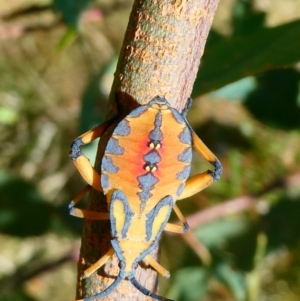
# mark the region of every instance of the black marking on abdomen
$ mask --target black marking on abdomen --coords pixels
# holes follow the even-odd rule
[[[146,163],[154,164],[155,165],[161,161],[161,157],[158,151],[154,149],[153,149],[145,155],[144,154],[143,158]]]
[[[129,227],[131,222],[131,219],[134,214],[131,209],[128,202],[127,198],[124,193],[120,190],[115,190],[112,195],[111,197],[110,204],[110,211],[111,233],[113,237],[117,237],[116,222],[116,217],[114,214],[114,206],[116,201],[118,200],[122,202],[124,207],[124,211],[125,219],[123,227],[121,231],[121,234],[122,238],[125,238]]]
[[[148,109],[148,106],[146,105],[142,105],[144,106],[140,106],[133,110],[133,112],[132,110],[130,114],[128,114],[128,117],[136,118],[138,117]]]
[[[115,155],[122,155],[124,152],[124,148],[119,145],[119,142],[117,138],[111,137],[106,147],[106,153],[112,154]]]
[[[151,197],[152,197],[152,195],[154,194],[150,193],[150,189],[148,189],[137,193],[137,194],[139,197],[141,201],[141,205],[140,207],[141,211],[144,209],[146,201]]]
[[[125,137],[123,136],[127,136],[131,133],[131,129],[129,125],[129,121],[127,119],[123,119],[117,126],[114,131],[114,134],[120,136]]]
[[[190,163],[192,159],[192,149],[193,148],[189,147],[185,149],[182,153],[178,155],[178,160],[182,162],[185,162]]]
[[[110,185],[109,182],[109,178],[107,174],[101,173],[101,185],[103,189],[108,189]]]
[[[102,171],[105,171],[111,173],[117,173],[119,171],[119,167],[115,165],[114,164],[111,158],[112,157],[106,156],[104,156],[102,160]]]
[[[142,190],[147,189],[152,189],[157,182],[159,181],[158,178],[157,178],[150,173],[147,173],[143,175],[137,177],[139,184],[139,186]]]
[[[143,158],[146,164],[144,165],[144,169],[149,172],[149,171],[152,172],[158,171],[156,170],[158,169],[157,164],[161,161],[161,157],[158,151],[154,149],[153,149],[145,155],[144,154]]]
[[[186,180],[188,177],[190,173],[191,167],[192,166],[188,165],[186,166],[185,166],[183,170],[176,174],[176,179],[179,180]]]
[[[188,127],[184,127],[183,131],[179,134],[179,138],[181,142],[185,144],[190,144],[191,146],[192,139],[191,137],[191,133]]]
[[[148,136],[151,142],[159,142],[163,140],[163,134],[160,128],[161,128],[162,122],[162,117],[161,112],[158,111],[158,112],[155,117],[154,128],[149,134],[149,136]]]
[[[143,175],[137,177],[137,179],[139,183],[139,187],[142,191],[137,193],[141,201],[141,205],[140,207],[141,211],[144,209],[146,201],[153,195],[149,192],[154,188],[154,185],[160,180],[151,173],[147,173]]]
[[[181,195],[184,189],[185,185],[185,183],[184,183],[182,184],[178,187],[178,188],[176,193],[178,197]]]
[[[175,120],[180,124],[184,124],[186,123],[185,119],[176,109],[172,108],[170,108],[170,109]]]
[[[165,220],[163,220],[159,230],[154,240],[155,241],[159,238],[167,223],[169,219],[172,209],[174,202],[172,197],[171,196],[167,196],[160,200],[159,203],[147,214],[146,227],[146,233],[147,235],[146,240],[150,240],[150,239],[152,235],[153,225],[154,221],[158,214],[160,209],[164,206],[169,206],[169,211],[165,218]]]

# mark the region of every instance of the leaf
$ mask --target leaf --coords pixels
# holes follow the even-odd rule
[[[78,22],[81,14],[86,8],[91,1],[92,0],[54,0],[53,5],[53,9],[58,12],[61,12],[63,17],[64,22],[69,26],[77,27]]]
[[[52,207],[48,204],[45,201],[33,185],[7,171],[0,170],[0,231],[10,235],[21,236],[25,236],[40,235],[46,232],[49,228],[52,215]]]
[[[244,78],[229,84],[217,90],[210,93],[210,95],[214,98],[219,98],[229,100],[234,100],[241,101],[245,99],[249,93],[256,89],[257,85],[257,83],[255,77],[247,77],[245,78]]]
[[[79,133],[81,134],[96,126],[100,124],[104,121],[105,117],[106,110],[102,109],[107,106],[107,97],[108,91],[104,91],[103,82],[109,82],[109,88],[111,85],[113,75],[116,68],[117,62],[116,58],[112,58],[104,67],[99,74],[92,75],[84,92],[82,98],[81,110],[79,124]],[[89,158],[91,162],[94,162],[96,156],[99,139],[93,141],[87,145],[82,146],[82,151],[83,149],[85,155]]]
[[[222,242],[226,241],[231,238],[247,231],[249,224],[246,219],[247,218],[235,216],[229,218],[219,219],[209,223],[203,225],[194,231],[194,233],[198,239],[210,249],[218,247]]]
[[[300,60],[300,41],[299,37],[300,27],[300,19],[274,28],[264,28],[248,35],[242,36],[235,36],[227,40],[223,39],[222,41],[212,45],[208,44],[202,61],[200,67],[196,81],[194,86],[193,95],[197,96],[217,89],[242,78],[272,69],[282,67],[290,66]]]
[[[20,288],[13,290],[10,294],[0,293],[0,297],[1,301],[36,301],[38,300],[33,297],[32,297],[27,293],[25,289],[21,288]]]
[[[300,72],[291,68],[274,70],[267,72],[262,75],[257,77],[258,84],[255,90],[252,91],[248,94],[244,103],[246,107],[252,114],[255,118],[268,125],[277,128],[289,129],[300,128],[300,107],[298,103]]]
[[[231,21],[233,29],[233,35],[241,35],[248,34],[254,31],[262,28],[265,22],[266,14],[265,12],[259,11],[255,8],[253,1],[236,0],[232,8],[232,19]]]
[[[230,290],[234,296],[236,301],[245,301],[246,299],[246,283],[244,275],[238,271],[236,271],[230,267],[229,263],[227,262],[222,262],[218,264],[217,264],[214,270],[214,274],[218,279],[218,280],[226,285]]]
[[[197,301],[201,298],[207,293],[208,283],[208,271],[200,267],[190,267],[181,269],[176,273],[173,281],[169,291],[169,295],[173,298],[177,300],[193,301]]]
[[[77,33],[75,27],[71,26],[69,26],[64,34],[60,40],[56,48],[58,52],[61,52],[68,48],[75,40],[77,36]]]
[[[275,250],[283,246],[291,246],[299,244],[300,232],[300,221],[299,217],[300,209],[300,199],[298,194],[295,198],[291,198],[285,195],[281,195],[278,200],[276,204],[271,209],[262,219],[263,230],[267,234],[268,238],[268,250]]]
[[[15,124],[18,119],[18,112],[12,108],[11,108],[7,106],[0,106],[0,124],[11,125]]]

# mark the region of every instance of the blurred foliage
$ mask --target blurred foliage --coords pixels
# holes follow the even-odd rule
[[[263,74],[257,77],[257,88],[248,94],[245,100],[245,105],[252,114],[258,119],[271,126],[284,129],[291,129],[300,128],[300,119],[299,88],[300,72],[291,68],[286,69],[276,69]]]
[[[1,208],[0,217],[0,228],[1,232],[11,235],[20,236],[25,236],[40,235],[49,230],[49,226],[51,219],[51,206],[45,202],[45,201],[36,189],[34,185],[28,183],[22,179],[16,177],[8,172],[0,171],[0,193],[1,197],[0,204]]]
[[[197,95],[215,90],[225,85],[250,75],[268,71],[272,69],[286,67],[299,61],[300,59],[300,52],[297,50],[300,46],[300,42],[298,38],[300,29],[300,21],[298,20],[272,28],[255,28],[243,35],[236,33],[229,37],[221,37],[216,34],[211,34],[203,59],[194,88],[194,94]],[[212,65],[217,66],[217,68],[212,68]]]
[[[194,301],[298,301],[300,293],[300,148],[299,37],[300,27],[300,8],[297,0],[268,0],[263,10],[260,1],[229,0],[221,2],[210,34],[193,93],[194,104],[188,116],[193,128],[222,161],[225,170],[221,181],[190,199],[179,204],[183,211],[190,219],[195,240],[189,240],[182,236],[188,244],[177,242],[182,238],[166,235],[162,240],[162,263],[173,273],[170,279],[161,281],[161,294],[177,300]],[[0,172],[0,299],[7,301],[70,300],[74,296],[76,277],[76,264],[82,221],[68,216],[67,204],[84,185],[67,156],[70,144],[76,136],[101,122],[105,117],[105,107],[132,2],[127,0],[100,0],[88,1],[13,0],[0,2],[0,137],[1,141]],[[206,163],[195,156],[192,173],[206,169]],[[93,162],[95,155],[96,143],[84,150]],[[270,27],[268,19],[286,20]],[[220,29],[227,28],[226,34]]]
[[[54,0],[53,3],[53,7],[54,11],[56,11],[62,14],[62,17],[66,25],[76,27],[79,22],[79,19],[84,10],[85,10],[92,1],[93,0],[76,0],[78,1],[70,0],[63,0],[65,1]]]

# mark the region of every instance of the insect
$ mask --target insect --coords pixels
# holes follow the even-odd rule
[[[104,290],[91,297],[87,297],[80,300],[89,301],[109,295],[126,277],[139,290],[144,294],[158,300],[169,300],[152,292],[140,284],[134,276],[134,270],[139,262],[144,261],[160,274],[168,278],[170,273],[148,254],[157,247],[158,240],[164,230],[182,234],[188,230],[188,224],[175,202],[195,194],[219,179],[222,172],[222,167],[220,162],[195,133],[191,128],[186,119],[186,114],[191,104],[191,99],[181,114],[176,109],[172,108],[165,98],[157,96],[146,105],[142,105],[136,108],[120,121],[115,118],[109,120],[80,136],[72,144],[70,154],[71,159],[88,185],[70,204],[70,214],[75,216],[100,220],[109,219],[111,226],[111,247],[106,254],[84,272],[84,278],[88,277],[105,264],[110,257],[115,253],[120,261],[120,271],[114,282]],[[80,150],[80,146],[102,136],[111,126],[112,134],[106,145],[99,172],[95,170]],[[73,207],[91,187],[106,194],[108,206],[108,213],[94,212]],[[192,158],[192,147],[215,167],[213,172],[209,170],[189,178]],[[182,224],[167,223],[173,209]]]

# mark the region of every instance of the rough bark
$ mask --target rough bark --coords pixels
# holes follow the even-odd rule
[[[181,111],[191,93],[209,30],[218,4],[218,0],[136,0],[133,6],[119,59],[118,66],[116,71],[109,104],[108,115],[115,113],[116,109],[114,100],[116,92],[120,92],[122,105],[130,111],[132,107],[132,99],[141,104],[148,103],[155,95],[165,96],[172,106]],[[108,249],[110,245],[110,228],[108,222],[90,221],[86,220],[84,226],[81,251],[78,269],[78,276],[77,297],[92,296],[103,290],[114,281],[114,276],[118,275],[118,261],[115,257],[96,273],[87,279],[82,280],[83,271],[101,257]],[[102,300],[152,300],[135,289],[129,281],[123,281],[115,291]],[[157,275],[151,268],[143,267],[138,267],[135,274],[138,281],[152,291],[156,291]],[[88,206],[90,210],[103,211],[107,210],[105,197],[92,190]],[[99,165],[109,133],[100,140],[96,166]],[[152,256],[157,259],[157,249]]]

